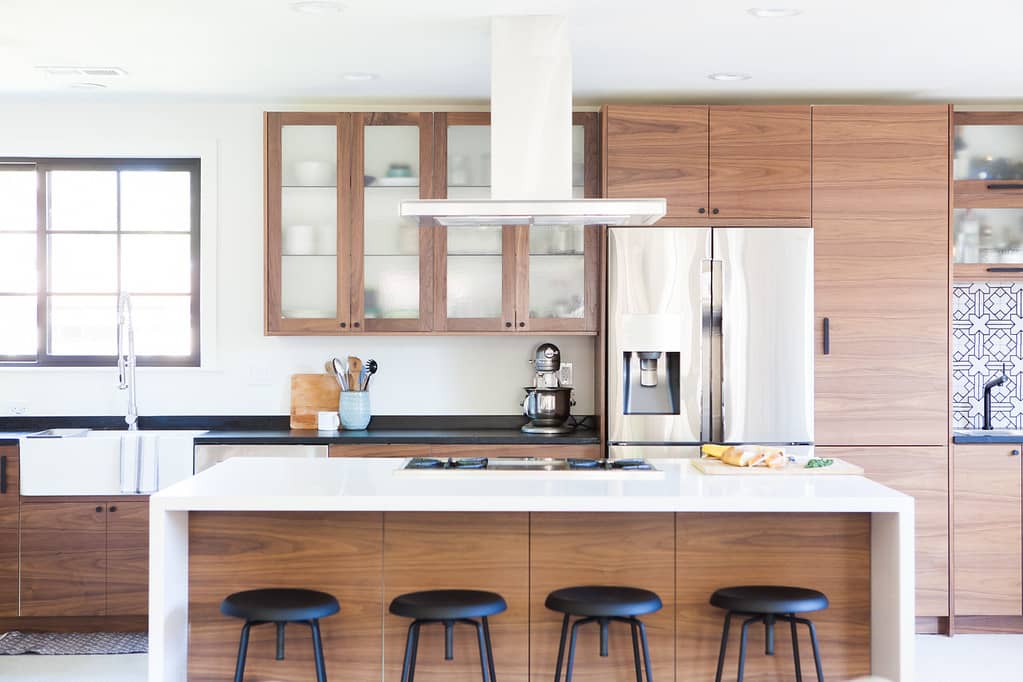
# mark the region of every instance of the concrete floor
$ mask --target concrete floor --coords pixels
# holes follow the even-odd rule
[[[961,635],[950,639],[939,636],[917,636],[917,682],[973,682],[979,680],[1019,680],[1023,669],[1023,635]],[[146,654],[111,656],[0,656],[0,679],[21,682],[143,682],[146,678]]]

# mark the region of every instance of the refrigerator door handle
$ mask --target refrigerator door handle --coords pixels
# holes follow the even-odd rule
[[[719,295],[722,278],[723,261],[713,258],[704,259],[701,281],[701,367],[702,394],[701,439],[704,442],[719,442],[723,436],[721,413],[722,407],[721,379],[722,375],[722,336],[721,331],[722,309]]]

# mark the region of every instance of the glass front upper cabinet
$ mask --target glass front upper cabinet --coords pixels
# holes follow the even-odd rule
[[[281,333],[335,333],[349,325],[347,282],[341,265],[347,242],[340,216],[346,208],[339,188],[347,183],[347,159],[342,158],[342,144],[347,120],[343,115],[311,113],[267,113],[266,125],[267,145],[267,331]]]
[[[954,116],[953,205],[953,248],[954,276],[961,279],[1023,278],[1023,114],[1014,112],[956,112]]]
[[[427,331],[432,328],[432,228],[420,228],[416,222],[399,217],[401,201],[432,197],[432,113],[362,113],[354,115],[355,167],[353,200],[356,213],[353,222],[353,273],[352,326],[367,332],[404,332]]]

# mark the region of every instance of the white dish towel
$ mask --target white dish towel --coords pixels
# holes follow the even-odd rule
[[[147,494],[159,490],[159,439],[138,434],[129,433],[120,436],[120,491],[125,494]]]

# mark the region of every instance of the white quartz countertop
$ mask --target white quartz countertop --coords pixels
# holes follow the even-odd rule
[[[654,465],[664,472],[664,476],[629,480],[574,479],[552,471],[548,477],[523,478],[496,472],[459,472],[459,477],[413,477],[394,474],[406,460],[393,458],[233,458],[165,489],[149,498],[152,511],[403,511],[746,512],[912,512],[913,499],[862,476],[788,476],[706,476],[692,467],[690,460],[653,460]]]

